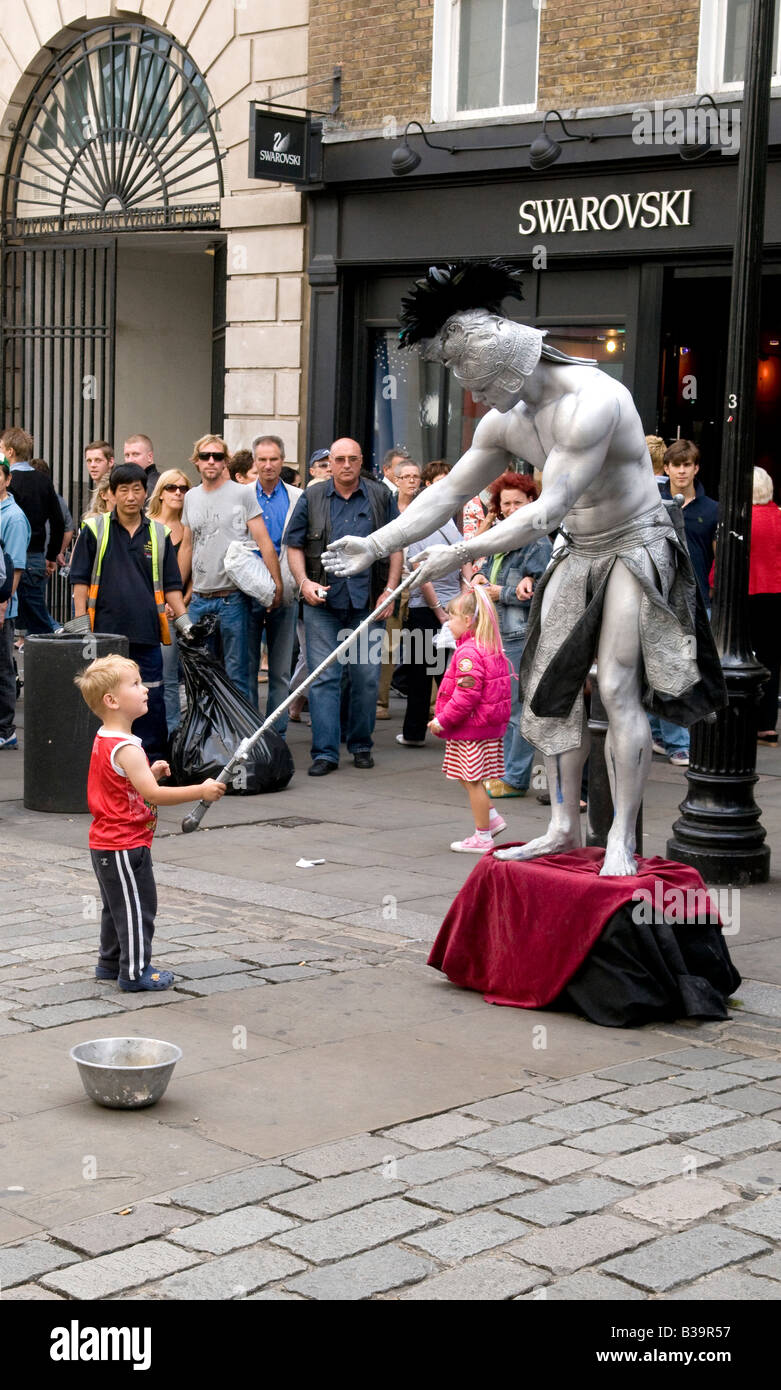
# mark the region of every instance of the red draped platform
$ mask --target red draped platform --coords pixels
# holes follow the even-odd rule
[[[483,992],[487,1002],[526,1008],[574,1006],[599,1023],[617,1027],[667,1016],[726,1017],[725,999],[740,981],[729,959],[715,912],[710,912],[703,878],[691,867],[661,858],[638,859],[638,874],[631,877],[599,877],[605,851],[600,848],[587,848],[525,861],[501,861],[489,853],[476,866],[444,920],[427,962],[458,985]]]

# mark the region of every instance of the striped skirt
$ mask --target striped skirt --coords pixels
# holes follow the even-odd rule
[[[447,740],[443,768],[446,778],[470,782],[477,782],[490,778],[503,779],[505,771],[502,738],[476,741],[468,740]]]

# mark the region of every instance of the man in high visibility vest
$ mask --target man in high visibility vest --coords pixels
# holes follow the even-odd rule
[[[182,631],[191,625],[182,598],[182,579],[167,528],[143,515],[146,492],[146,475],[138,464],[119,464],[112,471],[109,484],[116,503],[109,515],[89,517],[82,527],[73,554],[70,573],[76,618],[87,616],[94,631],[123,634],[128,638],[130,658],[138,663],[143,682],[149,689],[148,711],[133,727],[151,761],[166,756],[167,746],[161,644],[170,641],[166,604],[171,609],[177,630]]]

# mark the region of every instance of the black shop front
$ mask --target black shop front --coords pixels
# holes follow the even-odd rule
[[[635,146],[624,132],[568,146],[554,167],[538,172],[529,169],[527,148],[496,152],[480,148],[479,140],[528,146],[536,128],[528,125],[451,131],[470,151],[453,155],[427,151],[419,169],[403,179],[390,175],[391,140],[334,138],[324,146],[324,182],[309,198],[310,345],[307,438],[312,450],[342,433],[358,438],[375,467],[388,447],[402,443],[421,462],[443,457],[453,464],[469,443],[482,410],[440,367],[398,348],[398,313],[401,295],[430,264],[459,258],[501,256],[524,271],[524,301],[507,312],[548,332],[550,339],[565,351],[592,358],[631,389],[648,433],[695,439],[702,451],[702,478],[708,493],[717,494],[722,422],[727,390],[725,374],[737,159],[714,152],[689,163],[668,147]],[[772,103],[755,458],[781,484],[781,162],[781,102]]]

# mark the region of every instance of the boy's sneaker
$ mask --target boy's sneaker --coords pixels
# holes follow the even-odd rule
[[[0,749],[14,749],[18,748],[18,742],[15,730],[5,738],[0,738]]]
[[[506,829],[506,820],[491,806],[489,818],[489,831],[492,836],[500,833]]]
[[[174,982],[174,976],[172,972],[158,969],[150,963],[136,980],[124,980],[120,977],[118,981],[120,991],[128,992],[153,991],[160,991],[170,988]]]
[[[652,753],[667,757],[667,751],[664,746],[655,740],[652,740]]]
[[[492,851],[493,845],[490,831],[482,832],[476,830],[472,835],[460,841],[452,842],[450,848],[453,852],[476,853],[483,854]]]
[[[683,750],[679,750],[671,755],[669,758],[669,762],[672,766],[679,767],[688,767],[690,763],[689,754]]]

